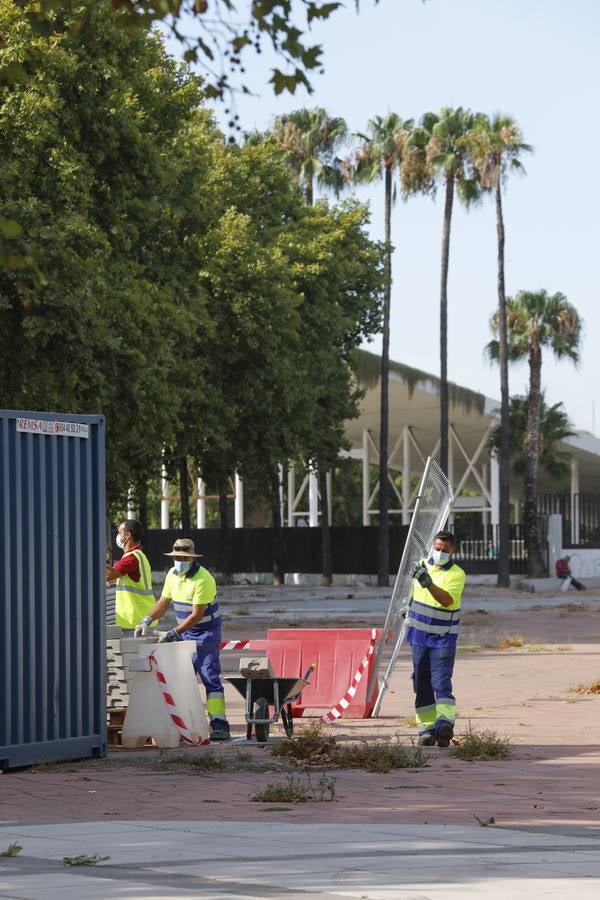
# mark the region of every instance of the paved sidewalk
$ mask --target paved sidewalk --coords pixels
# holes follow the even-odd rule
[[[486,900],[531,900],[537,898],[596,900],[600,893],[600,834],[594,838],[533,833],[489,828],[452,826],[346,825],[260,823],[148,822],[5,826],[0,831],[3,844],[15,841],[24,847],[20,856],[0,861],[0,897],[24,900],[92,900],[108,898],[143,898],[147,900],[200,896],[224,900],[278,900],[282,898],[356,898],[360,900],[447,900],[485,896]],[[64,867],[62,857],[84,854],[110,855],[110,859],[93,867]]]
[[[584,900],[600,897],[600,693],[579,688],[600,683],[600,655],[596,638],[600,624],[599,596],[539,597],[483,589],[468,591],[454,681],[458,707],[457,732],[491,730],[510,739],[510,760],[467,763],[438,748],[425,748],[428,766],[376,774],[358,770],[325,770],[335,782],[335,798],[322,802],[261,804],[250,799],[260,788],[288,777],[267,747],[240,743],[208,748],[183,748],[167,760],[155,749],[141,751],[111,750],[107,759],[37,767],[0,776],[0,853],[13,841],[23,846],[20,856],[0,859],[0,897],[30,900],[128,897],[154,900],[198,896],[220,898],[355,898],[359,900],[427,900],[569,898]],[[314,626],[321,616],[328,627],[381,624],[386,598],[374,589],[264,591],[255,587],[226,593],[227,637],[264,637],[266,626],[288,620]],[[379,719],[341,720],[326,731],[342,741],[414,740],[414,699],[410,685],[410,658],[402,653]],[[227,705],[235,736],[245,735],[242,698],[227,684]],[[65,868],[61,858],[83,854],[110,855],[100,866]],[[204,752],[226,762],[225,771],[211,771],[200,759]],[[239,653],[223,657],[226,670],[237,671]],[[310,775],[314,789],[322,773],[319,768]]]

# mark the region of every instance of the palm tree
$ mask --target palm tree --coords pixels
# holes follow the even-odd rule
[[[389,412],[389,355],[391,288],[392,283],[391,260],[392,247],[391,240],[391,212],[395,197],[394,175],[401,167],[407,151],[407,144],[413,125],[412,120],[403,121],[395,112],[383,117],[377,116],[369,121],[367,134],[358,133],[361,145],[356,153],[353,176],[356,181],[372,181],[383,177],[385,196],[384,216],[385,268],[385,287],[383,311],[382,336],[379,465],[379,505],[378,586],[389,585],[389,499],[388,476]]]
[[[561,401],[548,407],[542,390],[540,398],[539,465],[549,477],[557,481],[565,480],[570,471],[570,454],[559,449],[559,443],[574,434],[571,428],[571,423]],[[513,396],[510,400],[509,412],[510,416],[511,440],[510,457],[511,467],[515,474],[525,476],[527,468],[527,456],[526,449],[527,443],[528,401],[527,397]],[[499,451],[502,438],[502,422],[491,430],[488,445],[491,450]]]
[[[442,243],[440,295],[440,466],[444,472],[448,473],[449,437],[449,401],[447,363],[447,330],[448,308],[447,290],[451,226],[455,191],[459,198],[467,207],[478,199],[480,194],[476,178],[468,171],[470,161],[466,139],[475,121],[475,117],[470,111],[460,108],[442,108],[438,114],[427,113],[422,119],[415,139],[414,135],[411,144],[419,143],[418,136],[425,133],[428,137],[425,147],[425,154],[431,170],[444,187],[445,194]]]
[[[339,194],[345,183],[344,164],[337,154],[347,139],[347,125],[343,118],[329,116],[324,108],[317,107],[313,109],[301,109],[279,117],[275,121],[273,132],[275,140],[282,152],[285,163],[303,190],[307,205],[312,206],[314,202],[314,190],[315,182]],[[323,582],[328,585],[332,582],[332,561],[327,480],[325,467],[319,466],[319,486],[321,498],[322,554]]]
[[[550,295],[544,289],[536,292],[521,291],[513,298],[506,298],[506,310],[508,349],[509,360],[527,359],[529,364],[529,380],[527,426],[525,439],[526,459],[524,512],[525,542],[528,558],[528,575],[533,578],[544,574],[537,521],[537,481],[540,450],[541,374],[543,348],[549,348],[558,359],[566,357],[577,363],[582,323],[576,310],[560,292]],[[499,356],[499,341],[494,339],[488,346],[489,355],[496,360]],[[497,311],[490,320],[492,329],[497,335],[499,324]]]
[[[347,141],[347,125],[343,118],[329,116],[325,109],[318,107],[313,109],[300,109],[276,118],[273,130],[276,143],[281,150],[286,164],[304,190],[305,198],[308,205],[313,205],[315,182],[338,193],[344,186],[343,164],[337,153]]]
[[[499,458],[499,543],[497,583],[499,587],[508,587],[510,583],[509,559],[510,527],[510,471],[511,421],[509,409],[508,344],[507,334],[504,259],[505,237],[502,197],[502,191],[511,172],[525,172],[519,157],[533,149],[523,141],[520,129],[512,117],[497,114],[491,120],[486,116],[478,116],[475,125],[466,139],[472,162],[475,167],[481,189],[495,193],[497,241],[498,336],[501,402],[500,439],[497,450]]]

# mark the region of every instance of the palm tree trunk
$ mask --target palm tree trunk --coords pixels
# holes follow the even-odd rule
[[[527,570],[529,577],[540,577],[546,574],[544,570],[540,547],[537,517],[537,482],[540,442],[539,438],[540,426],[541,370],[542,360],[540,346],[531,348],[529,359],[530,376],[528,406],[527,441],[525,484],[524,519],[525,533],[525,544],[527,552]]]
[[[322,586],[330,586],[332,583],[332,560],[331,537],[329,514],[327,475],[326,472],[319,469],[319,485],[321,497],[321,522],[322,544]]]
[[[308,206],[312,206],[314,202],[314,193],[313,182],[312,178],[306,180],[305,185],[305,194],[306,202]]]
[[[378,586],[389,586],[389,502],[388,477],[389,406],[389,362],[391,283],[391,219],[392,197],[392,172],[390,168],[385,168],[385,284],[383,318],[383,332],[381,366],[380,426],[379,495],[378,565]]]
[[[497,586],[507,588],[510,584],[510,420],[508,358],[508,341],[505,294],[504,261],[505,236],[500,181],[496,187],[496,209],[498,252],[498,325],[501,404],[499,470],[499,542]]]
[[[449,412],[447,362],[447,288],[449,264],[449,252],[452,214],[454,193],[454,172],[449,172],[446,177],[446,188],[443,229],[440,299],[440,466],[444,473],[448,474],[449,440]]]
[[[188,477],[187,460],[187,456],[181,456],[179,460],[180,501],[181,509],[181,528],[184,535],[189,535],[191,526]]]

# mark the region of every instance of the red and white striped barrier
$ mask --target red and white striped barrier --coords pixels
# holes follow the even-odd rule
[[[350,702],[356,693],[357,687],[369,663],[370,658],[374,653],[376,638],[376,630],[374,627],[371,632],[371,638],[367,652],[360,664],[353,678],[349,687],[344,696],[331,710],[322,717],[323,722],[329,724],[341,717],[350,704]]]
[[[220,650],[238,650],[247,648],[251,649],[252,640],[231,640],[229,641],[222,641],[220,644]]]
[[[148,658],[151,666],[154,670],[162,692],[163,698],[169,709],[169,714],[172,722],[179,732],[182,740],[189,746],[196,746],[210,744],[209,738],[202,738],[194,739],[186,724],[177,711],[174,700],[172,696],[167,689],[166,680],[159,668],[155,655],[151,653]]]

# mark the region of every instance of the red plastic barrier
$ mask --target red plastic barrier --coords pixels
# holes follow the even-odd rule
[[[294,717],[302,716],[305,709],[329,710],[345,695],[357,669],[368,650],[371,637],[371,629],[269,629],[267,643],[267,654],[276,677],[292,677],[303,676],[310,665],[316,662],[317,668],[310,676],[310,681],[292,707]],[[344,714],[348,718],[369,718],[379,691],[374,689],[371,702],[367,703],[366,695],[374,657],[372,656],[364,676],[359,684],[355,695]]]

